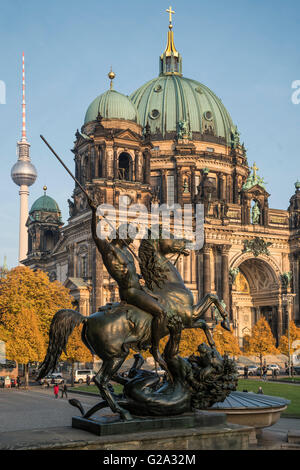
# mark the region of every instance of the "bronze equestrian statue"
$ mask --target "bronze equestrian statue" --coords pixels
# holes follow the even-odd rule
[[[223,400],[235,386],[237,376],[234,363],[226,358],[220,359],[207,324],[202,318],[213,303],[223,318],[222,327],[230,331],[227,313],[216,295],[208,294],[194,306],[192,293],[185,285],[177,269],[166,256],[170,254],[186,254],[186,241],[172,238],[142,239],[139,248],[139,264],[147,288],[141,287],[131,253],[136,256],[130,247],[131,239],[123,240],[119,237],[111,242],[99,239],[96,232],[96,219],[97,201],[93,200],[42,135],[42,139],[67,171],[87,198],[92,211],[92,234],[107,270],[112,277],[118,283],[121,302],[104,306],[99,311],[87,317],[74,310],[64,309],[57,312],[51,322],[47,352],[38,374],[37,380],[54,370],[72,332],[77,325],[83,324],[82,333],[82,340],[89,350],[103,360],[101,368],[95,376],[95,381],[103,401],[98,403],[86,412],[78,400],[69,400],[70,404],[79,408],[84,417],[88,418],[98,410],[108,406],[124,420],[132,419],[131,414],[149,415],[164,415],[179,414],[192,409],[211,406],[214,402]],[[154,357],[169,373],[171,379],[156,391],[157,375],[141,370],[132,371],[130,380],[124,382],[124,395],[120,398],[112,392],[109,382],[112,378],[122,383],[122,378],[117,375],[121,366],[128,356],[130,348],[139,351],[151,349]],[[200,357],[192,356],[187,360],[178,355],[181,331],[185,328],[202,328],[206,335],[211,351],[205,347],[199,348]],[[159,353],[159,339],[170,335],[162,357]],[[141,365],[143,361],[136,361],[135,366]]]
[[[48,350],[41,366],[38,378],[43,377],[55,368],[62,352],[65,348],[69,337],[75,327],[83,322],[82,340],[92,353],[103,359],[102,367],[95,377],[95,382],[98,387],[103,400],[114,412],[119,413],[123,419],[131,419],[130,413],[120,405],[108,387],[109,382],[117,373],[128,355],[130,348],[139,351],[150,349],[152,342],[152,315],[145,310],[125,302],[103,306],[100,311],[86,317],[74,310],[64,309],[57,312],[53,318],[50,329]],[[170,326],[174,317],[176,326],[180,323],[182,328],[203,328],[210,346],[214,348],[214,342],[207,324],[202,318],[213,303],[218,309],[223,318],[222,326],[226,329],[230,330],[227,315],[217,296],[212,294],[208,294],[194,306],[192,292],[185,286],[177,268],[165,257],[169,254],[180,253],[185,249],[185,241],[174,239],[160,239],[155,240],[143,239],[140,244],[139,255],[141,262],[141,271],[147,286],[154,294],[170,317],[168,321]],[[165,323],[159,331],[160,339],[169,334],[168,328]],[[180,338],[181,327],[177,334]]]

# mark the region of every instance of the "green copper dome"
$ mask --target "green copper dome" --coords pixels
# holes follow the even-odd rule
[[[228,112],[219,98],[208,88],[202,84],[194,80],[183,77],[179,74],[171,73],[161,73],[161,75],[148,82],[133,93],[130,97],[132,101],[136,106],[138,110],[142,126],[145,126],[149,122],[151,133],[160,135],[163,139],[172,138],[172,134],[177,133],[180,127],[184,125],[190,134],[190,138],[197,140],[200,134],[208,134],[225,139],[226,143],[230,144],[232,140],[232,133],[235,134],[236,129]]]
[[[114,118],[128,120],[133,121],[139,123],[138,115],[137,111],[134,105],[128,97],[112,89],[110,89],[96,98],[90,105],[87,110],[85,117],[84,124],[96,120],[99,113],[103,118]]]
[[[58,211],[60,214],[60,210],[58,205],[54,199],[45,194],[44,195],[37,199],[33,204],[29,213],[31,214],[36,211],[49,212],[53,212],[57,213]]]

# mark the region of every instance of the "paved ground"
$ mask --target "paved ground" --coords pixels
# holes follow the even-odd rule
[[[69,405],[67,398],[62,398],[55,399],[53,393],[52,389],[43,389],[36,385],[29,390],[6,390],[0,389],[0,448],[15,448],[21,445],[35,445],[39,442],[42,444],[46,442],[56,443],[64,441],[71,443],[77,441],[94,441],[96,437],[88,433],[71,428],[71,422],[72,416],[81,414],[73,407]],[[287,433],[290,431],[300,431],[300,419],[281,418],[276,424],[269,428],[265,428],[263,440],[267,443],[283,443],[287,442]],[[84,395],[79,395],[75,393],[68,393],[68,398],[76,398],[80,400],[85,409],[95,404],[98,400],[97,398]],[[101,412],[106,415],[109,409],[106,409]]]
[[[80,411],[71,406],[66,398],[62,398],[54,399],[53,389],[44,389],[36,386],[29,390],[10,390],[0,389],[0,433],[17,430],[25,430],[41,428],[66,426],[71,425],[71,418],[75,415],[80,415]],[[86,409],[97,402],[97,398],[70,393],[68,393],[69,398],[78,398]]]

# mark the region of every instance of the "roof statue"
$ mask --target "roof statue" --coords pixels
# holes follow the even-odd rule
[[[264,180],[264,178],[260,177],[257,173],[257,172],[259,169],[256,165],[254,162],[253,167],[251,167],[253,173],[252,174],[250,173],[245,184],[244,184],[242,188],[244,191],[247,190],[248,190],[257,185],[266,190],[265,185],[267,184]]]

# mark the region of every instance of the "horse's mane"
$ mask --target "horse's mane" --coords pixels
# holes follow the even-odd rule
[[[140,244],[139,249],[140,267],[142,275],[146,283],[148,289],[152,290],[156,287],[161,288],[164,281],[167,277],[164,272],[169,268],[165,265],[164,269],[159,265],[155,240],[147,239],[143,239]]]

